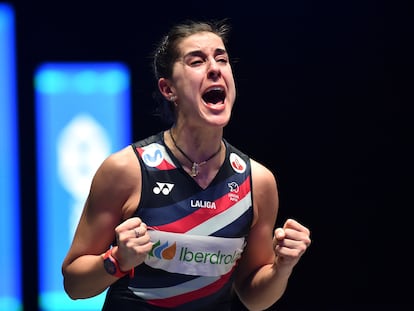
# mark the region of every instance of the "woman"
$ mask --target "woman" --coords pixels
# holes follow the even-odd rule
[[[309,229],[292,219],[287,220],[281,228],[274,229],[278,208],[278,193],[275,178],[271,171],[233,146],[223,138],[223,130],[229,121],[236,96],[236,89],[226,44],[229,27],[224,22],[189,22],[174,26],[161,41],[154,54],[154,68],[160,93],[169,103],[174,118],[171,128],[133,144],[109,156],[96,172],[70,249],[62,265],[65,290],[72,299],[87,298],[97,295],[110,287],[102,310],[230,310],[233,291],[249,310],[262,310],[271,306],[282,296],[293,269],[311,242]]]

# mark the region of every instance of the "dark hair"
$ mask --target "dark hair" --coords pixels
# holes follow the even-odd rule
[[[226,20],[214,21],[196,21],[188,20],[184,22],[173,26],[168,33],[163,37],[154,51],[153,60],[153,69],[156,80],[162,77],[171,78],[172,74],[172,69],[175,62],[179,57],[179,51],[177,47],[182,40],[196,33],[203,32],[211,32],[219,36],[225,44],[227,43],[228,35],[230,28],[228,24],[226,24]]]
[[[171,78],[174,64],[180,56],[180,52],[178,48],[179,43],[184,39],[194,34],[201,32],[211,32],[219,36],[225,45],[227,44],[230,27],[225,18],[221,20],[201,21],[187,20],[172,27],[167,34],[162,37],[155,49],[153,53],[153,73],[157,82],[160,77]],[[155,100],[159,103],[155,113],[158,115],[168,123],[172,123],[174,121],[173,104],[164,99],[159,92],[154,93]]]

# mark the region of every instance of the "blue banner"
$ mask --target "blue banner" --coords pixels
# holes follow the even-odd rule
[[[64,292],[61,271],[62,262],[68,250],[89,190],[92,178],[99,165],[109,154],[122,148],[131,142],[130,90],[130,78],[127,66],[119,63],[47,63],[38,68],[35,74],[35,87],[37,142],[39,251],[39,285],[41,310],[53,311],[74,310],[101,310],[105,293],[93,298],[73,301]]]
[[[8,5],[0,3],[0,123],[1,127],[0,134],[0,244],[2,248],[2,254],[0,257],[0,266],[2,270],[0,278],[0,310],[5,310],[9,311],[22,310],[21,268],[20,253],[20,209],[19,186],[19,170],[17,108],[16,76],[15,59],[15,44],[14,11],[12,7]]]

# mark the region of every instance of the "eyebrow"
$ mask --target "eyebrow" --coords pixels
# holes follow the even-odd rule
[[[206,54],[200,50],[194,50],[196,51],[191,51],[183,56],[183,58],[185,58],[193,56],[201,56]],[[215,51],[215,55],[222,55],[227,54],[227,52],[226,50],[221,48],[217,48]]]

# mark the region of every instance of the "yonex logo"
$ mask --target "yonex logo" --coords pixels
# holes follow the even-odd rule
[[[174,184],[170,183],[168,183],[156,182],[156,186],[153,188],[153,192],[154,194],[158,194],[162,193],[163,195],[167,195],[170,193],[174,186]]]

